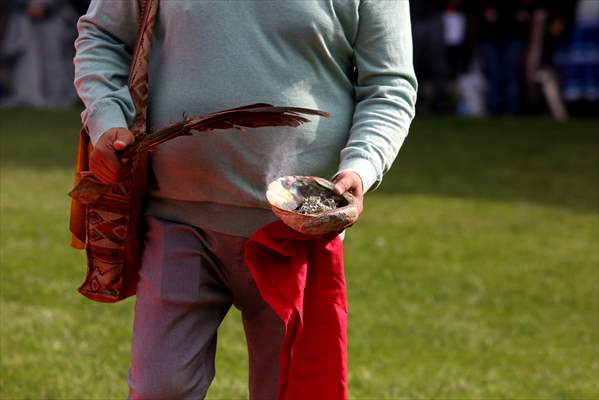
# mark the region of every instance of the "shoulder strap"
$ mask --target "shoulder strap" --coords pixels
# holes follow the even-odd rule
[[[137,138],[144,135],[146,130],[147,101],[148,93],[148,67],[153,28],[156,17],[158,6],[158,0],[142,0],[142,8],[134,52],[132,58],[129,74],[128,84],[136,113],[135,119],[131,130]]]

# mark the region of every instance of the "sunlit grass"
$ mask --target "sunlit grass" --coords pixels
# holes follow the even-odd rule
[[[368,194],[365,213],[358,224],[349,231],[346,240],[346,269],[349,287],[350,397],[357,399],[599,399],[599,164],[599,137],[596,123],[580,121],[559,125],[543,120],[468,121],[445,119],[417,122],[397,164],[378,191]],[[92,303],[75,292],[84,275],[84,255],[67,247],[68,191],[72,182],[72,164],[78,126],[77,112],[0,112],[1,153],[0,200],[1,301],[0,318],[0,399],[125,399],[133,300],[111,305]],[[216,377],[209,394],[210,399],[246,398],[247,365],[245,344],[238,312],[232,311],[220,329]]]

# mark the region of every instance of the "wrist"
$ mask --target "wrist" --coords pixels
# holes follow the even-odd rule
[[[349,160],[343,160],[340,165],[338,172],[333,176],[335,177],[345,171],[350,171],[355,173],[361,178],[363,191],[365,193],[370,190],[374,190],[378,186],[378,182],[376,170],[370,161],[360,158],[353,158]]]
[[[113,103],[105,102],[95,105],[91,110],[85,110],[82,114],[82,118],[93,146],[95,146],[103,135],[112,129],[117,128],[123,128],[128,129],[128,126],[124,116],[119,106]]]

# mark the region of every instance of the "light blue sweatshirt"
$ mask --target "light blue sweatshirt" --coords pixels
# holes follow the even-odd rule
[[[148,129],[153,130],[182,119],[182,114],[196,115],[258,102],[320,109],[332,113],[330,118],[311,117],[311,122],[298,128],[271,128],[249,129],[243,133],[234,130],[218,131],[179,138],[158,146],[151,160],[155,178],[148,203],[148,214],[232,235],[249,236],[261,226],[275,219],[263,195],[269,182],[284,175],[314,175],[330,178],[339,171],[350,170],[360,174],[365,189],[376,187],[394,160],[408,132],[414,113],[417,84],[413,68],[409,0],[160,0],[158,19],[151,51]],[[128,69],[140,11],[138,0],[92,0],[89,11],[79,20],[75,62],[77,91],[87,107],[81,116],[93,143],[109,128],[131,126],[135,110],[126,85]]]

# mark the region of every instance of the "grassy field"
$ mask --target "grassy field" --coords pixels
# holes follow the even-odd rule
[[[560,125],[541,119],[482,121],[437,119],[417,121],[395,166],[380,189],[368,195],[363,219],[346,236],[346,257],[350,310],[349,335],[350,368],[349,381],[351,399],[599,399],[599,123],[581,120]],[[84,275],[84,255],[67,247],[68,191],[72,182],[72,164],[78,125],[78,112],[50,112],[0,111],[1,157],[0,197],[1,207],[0,398],[5,399],[125,399],[132,312],[132,300],[113,305],[94,304],[75,292]],[[246,398],[246,351],[238,312],[230,313],[220,331],[216,378],[209,393],[210,400]]]

